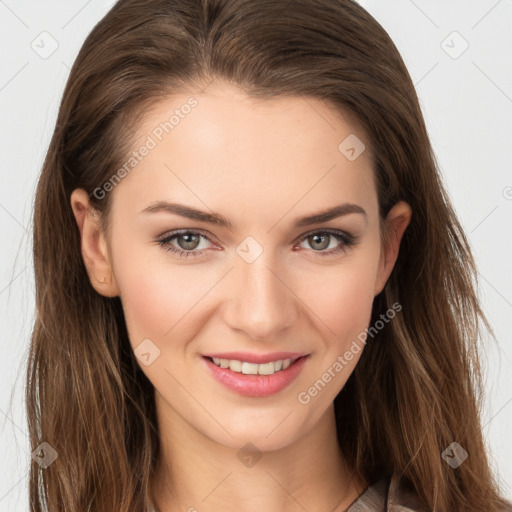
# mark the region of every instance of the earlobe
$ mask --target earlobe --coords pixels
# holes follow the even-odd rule
[[[385,220],[385,233],[384,240],[375,287],[374,295],[378,295],[383,289],[392,271],[397,260],[401,241],[406,229],[410,222],[412,215],[411,207],[406,203],[402,201],[394,206],[389,212]]]
[[[90,281],[94,289],[100,294],[107,297],[119,296],[119,291],[112,270],[109,258],[107,245],[103,231],[97,214],[91,206],[87,192],[82,189],[77,189],[72,192],[70,201],[74,216],[80,233],[81,241],[81,249],[82,255]]]

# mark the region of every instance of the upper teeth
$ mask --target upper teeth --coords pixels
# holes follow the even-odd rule
[[[232,360],[216,358],[212,358],[214,363],[222,368],[228,368],[233,371],[245,374],[262,375],[270,375],[278,371],[283,370],[289,367],[291,363],[295,361],[291,359],[279,360],[261,364],[250,363],[237,360]]]

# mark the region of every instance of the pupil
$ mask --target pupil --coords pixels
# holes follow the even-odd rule
[[[329,237],[325,235],[320,235],[316,234],[318,235],[314,235],[311,237],[313,240],[313,244],[318,243],[320,243],[321,247],[317,247],[317,249],[326,249],[324,248],[328,247],[329,243],[328,244]],[[324,243],[319,242],[318,239],[324,239]]]
[[[197,247],[198,237],[197,235],[191,234],[183,234],[182,236],[181,234],[181,239],[185,241],[184,242],[179,244],[181,245],[183,249],[187,250],[191,250]],[[190,247],[189,244],[193,244]]]

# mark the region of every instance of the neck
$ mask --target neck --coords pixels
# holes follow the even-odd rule
[[[343,511],[362,493],[363,487],[347,468],[337,442],[336,427],[333,407],[329,408],[315,427],[291,444],[276,450],[257,453],[258,461],[243,459],[238,450],[218,444],[193,428],[170,408],[157,403],[161,444],[159,466],[152,484],[154,501],[159,512],[222,510],[228,512],[245,512],[257,510],[272,512],[293,512],[307,510]]]

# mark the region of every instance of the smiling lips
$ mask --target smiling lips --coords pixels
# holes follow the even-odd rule
[[[271,375],[278,371],[288,368],[296,359],[289,359],[273,361],[261,364],[253,363],[231,359],[213,358],[213,363],[222,368],[229,368],[230,370],[248,375]]]
[[[297,376],[310,354],[288,353],[283,352],[264,355],[236,352],[226,353],[205,355],[203,359],[213,376],[223,385],[241,395],[252,397],[263,397],[276,393],[291,383]]]

